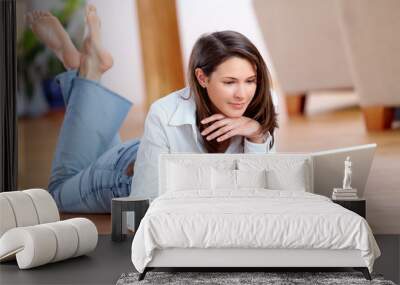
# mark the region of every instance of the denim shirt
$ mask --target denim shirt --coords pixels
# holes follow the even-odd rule
[[[137,155],[130,193],[130,197],[144,197],[152,199],[158,197],[158,158],[161,153],[175,153],[179,152],[190,153],[208,153],[203,144],[202,137],[196,124],[196,106],[193,96],[190,96],[190,90],[188,87],[172,93],[154,102],[151,106],[145,121],[144,132]],[[275,144],[271,149],[270,146],[272,136],[268,133],[263,143],[253,143],[241,136],[236,136],[232,138],[230,144],[224,153],[262,153],[275,152]]]

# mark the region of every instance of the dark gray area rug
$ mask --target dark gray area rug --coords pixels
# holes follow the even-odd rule
[[[373,281],[366,280],[361,272],[148,272],[144,280],[138,281],[139,273],[132,273],[122,274],[117,283],[117,285],[155,284],[159,285],[168,284],[174,285],[193,284],[220,284],[224,285],[239,284],[266,284],[270,285],[315,284],[334,285],[359,284],[396,285],[392,281],[384,280],[382,275],[372,275]]]

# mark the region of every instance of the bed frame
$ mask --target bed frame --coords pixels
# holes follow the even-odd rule
[[[254,271],[254,269],[261,271],[270,270],[274,268],[285,268],[285,272],[295,268],[308,269],[319,269],[324,268],[328,269],[339,268],[352,268],[363,273],[364,277],[368,280],[372,279],[359,250],[340,250],[318,249],[239,249],[235,248],[219,249],[214,249],[172,248],[170,249],[156,250],[152,260],[145,269],[139,276],[139,280],[143,280],[147,272],[156,269],[167,268],[204,269],[207,271],[214,271],[214,269],[228,268],[234,271]]]
[[[359,250],[304,249],[265,249],[243,248],[209,248],[205,249],[189,248],[171,248],[169,249],[155,250],[153,258],[142,273],[139,276],[139,280],[143,280],[147,272],[155,269],[168,268],[183,268],[187,269],[202,268],[211,271],[221,268],[228,268],[234,271],[254,271],[254,269],[261,271],[269,270],[273,269],[284,268],[288,270],[296,268],[309,269],[324,268],[328,269],[339,268],[352,268],[362,272],[367,281],[372,279]],[[167,181],[167,161],[181,160],[192,160],[207,161],[212,164],[212,163],[222,159],[228,163],[234,161],[239,158],[255,158],[260,159],[260,154],[199,154],[178,153],[174,154],[164,154],[160,155],[159,166],[159,193],[161,194],[165,192],[164,186]],[[309,165],[308,181],[313,181],[313,160],[310,154],[295,153],[275,153],[275,154],[264,155],[282,159],[286,159],[290,157],[305,160]],[[309,183],[309,192],[314,192],[313,183]]]

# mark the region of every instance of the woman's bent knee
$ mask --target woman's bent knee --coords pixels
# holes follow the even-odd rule
[[[111,200],[115,197],[124,197],[129,195],[131,183],[131,177],[124,177],[119,179],[117,184],[115,179],[116,173],[107,169],[95,169],[91,167],[75,176],[63,181],[62,180],[54,181],[49,185],[49,192],[53,197],[60,211],[74,213],[109,213],[111,209]]]

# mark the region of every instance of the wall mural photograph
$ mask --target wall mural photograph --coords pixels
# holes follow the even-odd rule
[[[370,1],[264,0],[114,0],[5,0],[0,2],[1,43],[0,106],[1,139],[0,212],[0,272],[2,284],[145,284],[234,284],[238,283],[287,284],[312,283],[337,284],[396,284],[400,282],[400,121],[400,39],[400,3],[395,0]]]

